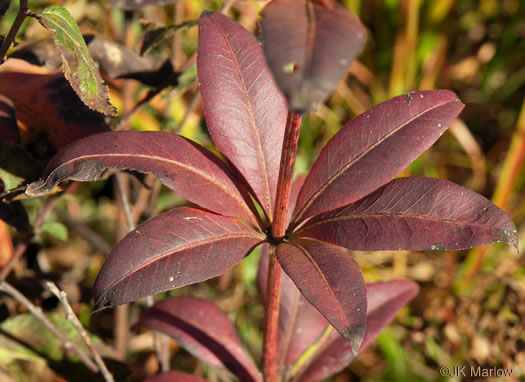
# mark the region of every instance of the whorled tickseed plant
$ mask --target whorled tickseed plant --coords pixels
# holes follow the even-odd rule
[[[94,286],[95,310],[135,301],[143,297],[209,279],[225,272],[262,244],[268,245],[264,364],[266,380],[275,381],[282,377],[278,368],[278,327],[283,269],[307,301],[349,342],[352,353],[356,355],[366,334],[367,316],[366,287],[357,263],[342,247],[354,250],[413,250],[462,249],[497,241],[517,246],[517,230],[508,216],[484,197],[446,180],[418,177],[392,179],[439,138],[464,107],[454,93],[444,90],[416,92],[393,98],[374,107],[349,122],[325,146],[307,176],[295,183],[296,191],[292,193],[292,179],[302,113],[322,101],[344,73],[364,40],[364,30],[357,20],[332,1],[296,1],[302,11],[287,20],[281,11],[291,6],[291,0],[272,1],[263,12],[262,24],[266,55],[277,81],[277,85],[260,46],[254,37],[239,25],[221,14],[203,13],[199,24],[198,75],[207,127],[224,160],[197,144],[177,135],[161,132],[108,132],[81,139],[60,151],[47,166],[43,179],[30,185],[25,193],[33,196],[47,193],[65,179],[84,181],[97,180],[109,167],[156,174],[164,184],[198,206],[177,208],[148,220],[124,237],[112,251],[101,269]],[[360,40],[340,58],[337,44],[324,44],[341,25],[350,25]],[[295,31],[288,40],[301,42],[299,47],[280,47],[278,37],[291,28]]]

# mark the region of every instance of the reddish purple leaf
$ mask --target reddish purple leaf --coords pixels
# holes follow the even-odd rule
[[[200,87],[204,111],[208,128],[213,139],[218,148],[235,166],[244,177],[269,217],[272,216],[280,163],[280,158],[287,115],[286,103],[275,84],[268,68],[261,48],[254,37],[234,21],[221,14],[204,12],[201,17],[199,24],[198,58],[197,62]]]
[[[280,88],[286,96],[290,110],[301,113],[313,109],[331,93],[344,76],[350,64],[361,49],[366,39],[366,30],[356,17],[335,1],[287,0],[273,0],[266,5],[261,14],[261,23],[264,39],[264,51],[270,67]]]
[[[359,352],[364,351],[369,344],[374,340],[384,327],[391,322],[399,310],[415,297],[419,289],[417,284],[408,280],[395,280],[390,282],[369,284],[366,287],[366,292],[368,304],[367,321],[367,327],[363,342],[361,345]],[[355,357],[348,341],[336,332],[333,331],[327,341],[329,344],[313,361],[299,380],[301,382],[315,382],[334,374],[346,367]]]
[[[349,204],[367,195],[392,179],[438,139],[457,116],[464,106],[453,92],[444,90],[416,92],[393,98],[372,108],[351,121],[332,138],[324,148],[315,162],[299,195],[294,215],[295,225],[305,218]]]
[[[296,240],[279,244],[276,249],[276,256],[283,269],[294,282],[306,299],[345,337],[350,341],[354,349],[358,349],[362,341],[365,332],[366,316],[366,304],[365,287],[359,267],[353,258],[340,248],[314,240],[300,238]]]
[[[510,218],[501,210],[481,195],[448,181],[434,178],[408,177],[394,180],[370,195],[352,204],[318,216],[307,222],[305,226],[295,233],[295,237],[309,237],[356,250],[456,250],[469,248],[498,241],[503,242],[518,248],[518,238],[516,228]]]
[[[253,216],[234,183],[231,173],[223,162],[213,154],[202,147],[180,136],[163,132],[111,132],[93,135],[72,143],[58,153],[51,161],[44,172],[43,179],[28,186],[26,194],[36,196],[50,192],[57,184],[66,179],[82,181],[91,181],[99,179],[108,168],[129,169],[147,173],[153,173],[158,176],[162,183],[174,190],[190,201],[210,210],[229,216],[246,218],[253,222]]]
[[[319,339],[328,325],[328,321],[307,301],[297,288],[291,279],[283,271],[282,276],[282,283],[280,300],[278,350],[280,357],[285,364],[290,364],[297,360],[307,349]],[[263,244],[261,256],[259,264],[258,285],[264,303],[266,298],[268,259],[268,244]]]
[[[95,301],[94,311],[126,303],[164,291],[203,281],[221,274],[236,264],[254,247],[263,240],[264,236],[256,232],[236,219],[215,214],[202,210],[185,207],[171,210],[147,221],[123,238],[111,252],[99,273],[93,289]]]
[[[187,374],[176,371],[171,371],[164,373],[160,374],[145,379],[143,382],[207,382],[207,380],[202,378]]]
[[[160,301],[150,308],[143,312],[138,324],[164,333],[174,338],[187,350],[196,357],[207,363],[216,367],[226,367],[242,381],[263,381],[260,373],[252,360],[244,349],[233,325],[223,312],[212,302],[188,296],[179,296]]]

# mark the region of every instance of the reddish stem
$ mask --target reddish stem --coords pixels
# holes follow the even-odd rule
[[[280,241],[284,238],[286,231],[287,218],[291,187],[295,163],[297,146],[302,115],[289,112],[285,131],[281,157],[281,164],[279,175],[271,234],[275,241]],[[274,253],[275,246],[271,246],[268,273],[267,300],[264,331],[263,362],[266,376],[265,381],[270,382],[275,382],[279,381],[279,370],[277,370],[277,362],[278,358],[277,349],[278,323],[282,268],[278,262]]]

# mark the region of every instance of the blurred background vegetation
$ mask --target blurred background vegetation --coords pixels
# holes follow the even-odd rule
[[[436,144],[401,174],[444,178],[477,191],[505,210],[513,219],[518,229],[523,254],[525,238],[525,2],[518,0],[342,0],[342,4],[359,16],[370,33],[364,50],[330,99],[303,122],[296,171],[305,174],[325,143],[349,120],[377,103],[412,90],[445,88],[453,90],[467,106],[458,119]],[[357,360],[330,381],[438,381],[447,379],[439,375],[439,367],[461,365],[512,368],[515,382],[525,377],[525,260],[508,247],[496,244],[467,251],[375,252],[354,252],[367,282],[400,278],[415,279],[422,287],[419,295]],[[141,307],[133,305],[122,312],[109,310],[90,316],[90,289],[107,252],[126,231],[126,221],[114,184],[110,180],[87,184],[72,184],[63,196],[22,201],[33,224],[39,220],[40,228],[9,276],[9,280],[31,298],[39,299],[45,311],[53,312],[58,304],[41,286],[41,279],[55,279],[67,293],[83,323],[99,338],[111,345],[105,353],[119,356],[131,365],[132,381],[154,374],[159,366],[152,350],[151,333],[127,329],[136,319]],[[196,20],[203,10],[222,10],[259,37],[258,14],[266,2],[253,0],[222,1],[212,0],[180,0],[175,3],[124,11],[118,7],[122,0],[110,2],[81,0],[49,1],[29,1],[30,8],[36,11],[54,2],[68,8],[85,34],[95,34],[139,53],[145,31]],[[201,108],[195,67],[190,60],[197,47],[197,28],[190,23],[181,28],[169,28],[169,36],[147,54],[153,57],[170,60],[176,71],[184,71],[177,85],[162,90],[124,123],[113,122],[115,128],[174,131],[213,149]],[[57,373],[67,376],[69,362],[52,342],[39,338],[39,329],[18,305],[2,294],[0,306],[0,380],[61,380]],[[251,256],[220,278],[170,292],[169,295],[189,294],[213,299],[234,321],[245,343],[256,359],[260,359],[263,310],[256,290],[257,257]],[[146,189],[134,177],[123,178],[137,222],[186,202],[146,175]],[[152,89],[133,79],[113,79],[105,77],[111,88],[111,100],[124,116]],[[171,341],[172,366],[218,381],[228,378],[191,357]],[[8,263],[23,238],[0,220],[0,266]],[[31,18],[24,23],[12,53],[50,35]],[[44,364],[41,357],[9,342],[5,334],[25,338],[53,361]],[[15,3],[0,21],[0,34],[6,34],[16,15],[17,7]],[[70,380],[83,380],[78,373]]]

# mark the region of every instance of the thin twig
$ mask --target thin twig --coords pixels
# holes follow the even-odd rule
[[[69,228],[74,230],[81,236],[95,249],[101,252],[105,255],[109,255],[111,248],[102,237],[88,226],[72,217],[67,211],[58,208],[54,211],[60,218]]]
[[[73,311],[67,299],[67,294],[63,291],[59,290],[57,286],[52,282],[46,282],[47,287],[59,300],[66,311],[66,318],[75,328],[91,353],[106,382],[114,382],[114,378],[107,368],[100,355],[93,345],[91,339],[82,325]]]
[[[18,302],[28,309],[28,311],[53,333],[63,344],[66,349],[69,349],[78,356],[81,360],[89,369],[95,373],[99,373],[99,369],[95,363],[85,353],[78,345],[71,341],[58,329],[56,327],[43,312],[41,308],[34,305],[19,291],[8,283],[0,279],[0,290],[8,294]]]
[[[28,4],[28,0],[20,0],[20,5],[19,10],[15,19],[7,35],[3,41],[0,47],[0,65],[4,63],[7,52],[9,48],[14,41],[17,34],[24,21],[27,16]]]

